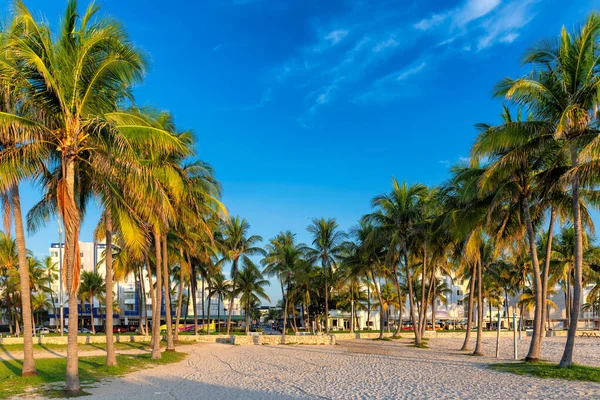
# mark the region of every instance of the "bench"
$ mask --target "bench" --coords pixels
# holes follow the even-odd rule
[[[596,332],[582,332],[580,336],[581,338],[585,337],[592,338],[590,337],[600,338],[600,335]]]

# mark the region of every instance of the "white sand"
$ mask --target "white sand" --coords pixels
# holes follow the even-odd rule
[[[408,340],[388,342],[375,342],[366,340],[344,341],[337,346],[235,346],[220,344],[199,344],[181,348],[190,354],[184,362],[132,373],[125,377],[106,381],[92,388],[84,388],[96,398],[135,400],[134,399],[294,399],[304,398],[359,399],[422,398],[451,399],[459,398],[530,399],[600,398],[600,384],[525,377],[489,370],[487,364],[497,361],[491,357],[473,357],[454,351],[461,346],[461,339],[430,339],[430,349],[417,349],[408,347]],[[600,339],[577,339],[577,361],[583,364],[600,365]],[[545,358],[556,360],[560,358],[565,338],[551,338],[544,341]],[[503,357],[512,357],[512,339],[504,338],[501,345]],[[485,355],[494,355],[495,339],[485,339]],[[522,341],[522,357],[526,351],[526,339]]]

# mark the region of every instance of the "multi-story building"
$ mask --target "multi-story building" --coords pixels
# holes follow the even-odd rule
[[[113,290],[115,300],[114,325],[138,327],[141,318],[152,319],[152,297],[149,291],[150,285],[146,268],[143,268],[142,277],[143,283],[132,274],[127,275],[123,281],[114,281]],[[103,278],[105,274],[104,255],[106,248],[105,243],[88,242],[79,242],[81,262],[81,271],[98,272]],[[78,316],[84,321],[84,328],[91,325],[93,311],[93,324],[98,327],[104,325],[105,313],[105,306],[98,298],[94,298],[91,309],[88,298],[81,300],[78,309]],[[210,313],[208,307],[208,287],[204,288],[204,302],[200,286],[197,291],[196,307],[198,317],[204,316],[216,319],[219,312],[219,303],[216,297],[211,298]],[[63,313],[66,327],[69,315],[67,297],[63,292],[61,301],[61,277],[51,284],[53,292],[57,294],[54,298],[57,313],[56,317],[50,310],[50,325],[54,326],[60,319],[60,304],[64,304]],[[52,243],[49,252],[53,262],[61,271],[64,260],[64,244]],[[193,316],[193,302],[188,293],[188,289],[184,288],[185,299],[189,299],[189,304],[182,306],[182,318],[186,313]],[[172,308],[171,313],[175,317],[178,298],[178,288],[172,282],[171,300]],[[235,298],[233,309],[234,320],[239,320],[242,313],[239,299]],[[227,315],[230,301],[226,299],[220,303],[220,312],[222,321]],[[164,296],[161,306],[161,316],[165,316]],[[145,292],[145,299],[140,295]]]

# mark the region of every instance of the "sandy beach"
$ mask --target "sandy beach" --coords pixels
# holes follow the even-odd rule
[[[154,398],[167,399],[210,398],[227,399],[354,399],[425,398],[449,399],[470,398],[535,399],[600,398],[600,384],[524,377],[490,370],[486,367],[495,361],[495,339],[484,340],[485,357],[474,357],[456,350],[463,342],[457,338],[444,338],[430,339],[430,349],[409,348],[409,338],[389,342],[377,342],[369,340],[340,341],[336,346],[236,346],[221,344],[200,344],[182,347],[181,351],[189,353],[186,360],[179,363],[136,372],[121,378],[105,381],[93,387],[83,388],[95,398],[125,399],[129,400]],[[600,340],[582,339],[577,341],[576,358],[580,364],[600,365]],[[560,357],[565,338],[548,338],[544,344],[544,358],[555,361]],[[502,338],[500,361],[504,362],[512,357],[512,339]],[[525,338],[521,342],[520,356],[524,356],[529,338]]]

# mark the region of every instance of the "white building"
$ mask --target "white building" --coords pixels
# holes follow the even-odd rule
[[[123,281],[114,281],[113,290],[118,308],[114,314],[114,325],[129,326],[137,327],[141,317],[151,319],[153,306],[149,289],[150,285],[146,268],[143,268],[142,278],[146,296],[143,303],[140,295],[142,283],[133,274],[129,274]],[[88,242],[79,242],[81,262],[81,271],[98,272],[103,278],[105,274],[104,254],[106,247],[104,243]],[[203,314],[202,308],[204,304],[204,315],[216,318],[219,306],[216,297],[211,298],[210,314],[208,308],[208,288],[205,284],[204,295],[205,299],[203,304],[202,297],[201,283],[199,281],[196,299],[197,314],[200,319]],[[60,271],[64,261],[64,244],[52,243],[49,249],[50,256]],[[94,325],[98,327],[104,325],[104,304],[101,304],[98,298],[94,298],[93,305]],[[56,294],[55,301],[57,312],[56,320],[59,321],[61,298],[60,278],[50,285]],[[78,314],[83,320],[86,327],[90,326],[90,307],[86,298]],[[171,282],[173,289],[171,294],[172,314],[175,317],[179,288],[175,283]],[[224,300],[221,304],[220,314],[222,319],[228,315],[229,300]],[[67,298],[63,288],[62,302],[64,306],[65,327],[68,321],[68,311]],[[233,316],[239,316],[243,314],[238,298],[234,299]],[[188,288],[184,286],[184,293],[190,301],[187,308],[190,318],[193,314],[193,301],[188,295]],[[55,326],[55,317],[50,309],[50,325]],[[161,316],[165,315],[164,298],[161,307]],[[182,319],[185,315],[186,306],[182,306]],[[145,302],[147,314],[145,316],[143,307]]]

